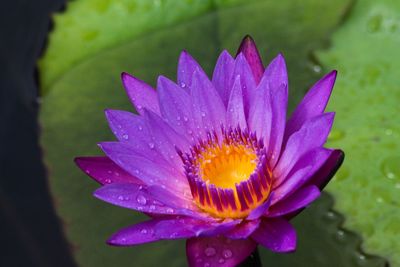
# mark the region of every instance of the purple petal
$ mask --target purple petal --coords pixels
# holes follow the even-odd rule
[[[235,64],[231,82],[232,86],[237,76],[240,76],[240,82],[242,87],[243,101],[244,105],[245,115],[248,116],[251,103],[255,93],[256,88],[256,84],[250,66],[245,57],[242,53],[237,55],[235,60]]]
[[[227,125],[232,127],[233,128],[237,127],[238,125],[241,129],[245,129],[247,128],[247,124],[245,116],[244,109],[242,89],[240,81],[240,76],[237,76],[232,89],[227,108]]]
[[[235,266],[243,261],[256,249],[257,245],[255,242],[250,239],[240,240],[234,240],[228,239],[222,236],[217,237],[201,238],[192,238],[187,241],[186,245],[186,249],[189,265],[191,267],[217,266],[224,267],[228,267]]]
[[[145,108],[154,112],[157,114],[160,114],[159,103],[157,98],[157,94],[155,90],[144,82],[134,77],[127,73],[122,73],[121,76],[122,81],[129,98],[136,108],[136,109],[141,115],[144,108]]]
[[[183,88],[190,88],[192,85],[192,81],[193,73],[196,71],[201,71],[203,74],[204,72],[199,64],[193,58],[187,51],[182,51],[179,58],[177,77],[178,85],[182,87]]]
[[[189,186],[185,181],[185,177],[183,173],[178,172],[162,160],[155,158],[149,158],[136,152],[134,148],[122,143],[114,142],[104,142],[99,144],[101,148],[107,156],[123,169],[141,180],[148,185],[156,185],[164,187],[177,194],[182,194],[187,191],[189,191]]]
[[[129,183],[144,184],[139,179],[131,175],[122,169],[107,157],[75,157],[75,162],[78,166],[81,169],[87,174],[95,180],[101,184],[120,183]]]
[[[212,225],[213,226],[208,229],[204,229],[198,232],[197,236],[205,237],[216,236],[224,234],[230,231],[236,227],[241,221],[242,220],[238,219],[236,220],[226,220],[222,222],[213,223]]]
[[[291,172],[284,178],[282,183],[273,185],[274,195],[272,201],[272,205],[278,202],[282,199],[287,197],[309,181],[313,176],[324,164],[331,154],[332,150],[327,149],[323,148],[317,148],[305,154],[296,164]]]
[[[268,153],[270,160],[270,166],[274,167],[277,161],[278,161],[281,150],[284,135],[286,120],[286,115],[288,96],[288,89],[286,85],[283,85],[278,88],[271,88],[271,96],[272,118],[272,125],[269,143],[268,148]]]
[[[231,82],[234,66],[234,60],[232,56],[225,50],[224,50],[219,57],[214,70],[212,80],[213,85],[220,95],[223,102],[227,107],[231,88]]]
[[[281,179],[287,175],[294,165],[305,153],[323,145],[326,141],[328,135],[332,126],[333,121],[334,117],[334,113],[326,113],[319,116],[315,117],[304,123],[300,130],[296,132],[289,138],[285,148],[277,165],[273,171],[274,176],[278,177],[278,184],[283,181]]]
[[[225,236],[231,239],[245,239],[249,237],[259,226],[261,221],[258,218],[257,220],[245,221],[238,225],[232,230],[229,232],[225,234]]]
[[[128,184],[116,183],[101,187],[94,192],[94,196],[104,201],[114,205],[146,213],[153,214],[178,215],[185,215],[203,218],[196,210],[190,210],[190,208],[196,208],[192,205],[192,201],[184,199],[165,190],[160,189],[156,186],[149,187],[135,184]]]
[[[288,78],[285,60],[282,54],[278,54],[278,56],[274,58],[271,62],[267,67],[263,75],[263,79],[267,79],[272,88],[281,88],[282,85],[286,85],[288,88]]]
[[[192,78],[191,97],[194,105],[202,118],[204,128],[208,130],[220,130],[221,125],[225,125],[226,111],[225,107],[222,101],[220,96],[208,78],[205,74],[198,71],[195,71]]]
[[[121,229],[110,237],[107,242],[109,245],[118,246],[131,246],[145,243],[154,242],[159,240],[159,238],[155,236],[154,232],[154,228],[161,219],[154,219],[143,222]]]
[[[285,142],[289,137],[290,135],[300,129],[303,123],[310,119],[323,113],[327,104],[333,88],[336,79],[337,71],[333,71],[326,75],[320,80],[310,89],[296,109],[287,123],[285,137]]]
[[[264,67],[262,61],[255,43],[253,39],[248,35],[242,40],[242,41],[238,50],[238,54],[241,53],[245,56],[246,59],[249,64],[253,74],[254,79],[257,85],[259,83],[264,72]]]
[[[259,218],[267,211],[271,204],[271,200],[273,199],[274,192],[272,192],[266,201],[250,212],[250,213],[246,219],[249,220],[254,220]]]
[[[147,147],[153,148],[161,155],[163,156],[165,160],[174,166],[177,171],[183,174],[182,162],[179,156],[176,151],[178,149],[182,151],[187,151],[190,145],[187,139],[183,136],[179,134],[172,128],[160,117],[154,113],[145,110],[144,115],[145,124],[149,130],[149,136],[151,137],[151,141],[147,143]]]
[[[290,223],[285,220],[281,218],[265,218],[261,223],[259,228],[253,233],[251,237],[258,243],[274,252],[293,252],[296,248],[296,234],[295,230]]]
[[[192,120],[192,103],[189,94],[183,89],[165,77],[160,76],[158,80],[158,84],[157,86],[160,105],[161,114],[162,116],[174,130],[183,136],[193,136],[196,132],[197,128],[196,121]]]
[[[270,89],[267,83],[266,79],[262,79],[255,93],[250,109],[248,119],[248,125],[251,132],[255,132],[258,138],[262,139],[267,150],[268,149],[269,141],[272,125],[272,110]]]
[[[309,180],[306,184],[311,184],[315,185],[321,190],[324,188],[329,181],[334,175],[341,165],[344,159],[344,152],[340,150],[334,150],[330,155],[323,165]]]
[[[285,215],[292,212],[296,211],[305,207],[311,203],[320,196],[320,192],[318,188],[314,185],[310,186],[304,187],[298,190],[290,196],[274,205],[267,211],[266,217],[277,217]]]

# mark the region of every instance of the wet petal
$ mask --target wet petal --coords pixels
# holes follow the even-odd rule
[[[204,72],[201,67],[196,61],[186,50],[182,51],[179,58],[177,76],[178,85],[182,87],[183,88],[191,88],[192,84],[192,80],[193,74],[196,71],[201,71],[203,74]]]
[[[208,265],[213,266],[228,267],[235,266],[244,260],[254,251],[257,246],[255,242],[250,239],[240,240],[234,240],[228,239],[222,236],[217,237],[199,238],[192,238],[186,241],[186,249],[189,265],[192,267],[203,267]]]
[[[222,101],[220,96],[206,75],[198,71],[195,71],[192,79],[191,98],[193,103],[197,108],[198,112],[202,118],[204,128],[208,130],[215,130],[219,131],[221,125],[225,125],[226,111],[225,107]]]
[[[308,184],[316,185],[321,191],[334,175],[341,165],[344,159],[344,152],[340,150],[333,150],[328,159],[326,159],[324,163],[312,177],[311,177],[307,183]]]
[[[145,108],[154,112],[157,114],[160,114],[159,104],[156,91],[150,86],[144,82],[134,77],[127,73],[122,73],[121,78],[125,89],[131,101],[134,105],[138,113],[142,114],[143,109]]]
[[[230,95],[228,104],[227,109],[227,125],[235,129],[238,125],[241,129],[245,129],[247,128],[247,124],[244,111],[243,99],[243,95],[240,80],[240,76],[237,76]]]
[[[136,152],[134,148],[122,143],[116,142],[104,142],[99,145],[106,155],[125,171],[138,178],[146,184],[149,185],[158,185],[166,188],[169,190],[178,194],[189,190],[189,187],[185,180],[183,173],[178,172],[162,159],[158,158],[149,158]]]
[[[278,54],[271,62],[267,67],[263,75],[263,79],[267,79],[268,83],[271,87],[272,88],[281,88],[282,85],[286,85],[287,88],[288,86],[288,78],[285,60],[282,54]]]
[[[170,80],[165,77],[160,76],[158,80],[158,86],[157,84],[158,93],[160,104],[161,115],[168,123],[173,129],[183,136],[187,136],[191,135],[189,131],[193,134],[196,130],[195,125],[193,120],[191,120],[192,116],[192,112],[191,101],[189,94],[183,89]]]
[[[258,50],[254,41],[250,36],[246,36],[242,41],[238,50],[238,54],[241,53],[245,56],[246,59],[249,64],[253,74],[254,80],[257,84],[259,83],[264,72],[264,67],[260,56]]]
[[[159,186],[145,186],[134,184],[128,184],[116,183],[101,187],[94,192],[94,196],[106,202],[122,207],[135,210],[146,213],[153,214],[178,215],[186,215],[196,217],[203,217],[200,213],[194,210],[190,210],[193,208],[192,201],[182,198],[158,187]]]
[[[290,135],[300,129],[303,123],[310,119],[323,113],[330,97],[334,84],[336,79],[337,71],[333,71],[326,75],[320,80],[310,89],[301,102],[297,107],[290,118],[287,123],[285,134],[285,142],[290,136]]]
[[[229,99],[231,87],[231,82],[234,66],[234,60],[232,56],[225,50],[224,50],[219,57],[217,62],[213,73],[212,82],[215,88],[220,95],[223,102],[227,107]]]
[[[256,219],[256,220],[247,221],[243,221],[242,223],[238,225],[233,229],[224,235],[227,237],[231,239],[245,239],[249,237],[259,226],[260,222],[261,222],[260,219]]]
[[[293,169],[281,183],[274,184],[274,194],[272,204],[276,203],[282,199],[287,197],[305,184],[308,183],[313,176],[324,164],[331,154],[332,150],[327,149],[319,147],[305,154],[296,164]]]
[[[265,217],[279,217],[303,208],[311,203],[320,196],[320,190],[315,186],[311,185],[311,186],[304,187],[298,190],[287,198],[270,207]]]
[[[277,179],[280,179],[286,176],[292,168],[297,161],[306,153],[318,147],[323,146],[331,129],[334,117],[334,113],[326,113],[319,116],[315,117],[304,123],[300,130],[293,134],[289,139],[278,163],[273,172],[276,177],[281,177]]]
[[[81,169],[87,174],[95,180],[101,184],[120,183],[130,183],[143,184],[143,182],[137,178],[128,173],[122,169],[110,159],[106,157],[75,157],[75,162],[78,166]]]
[[[254,97],[255,92],[256,88],[256,84],[250,66],[245,57],[242,53],[239,53],[236,58],[231,82],[231,86],[233,85],[237,76],[240,76],[240,81],[242,88],[243,99],[245,114],[247,118],[248,117],[251,104]]]
[[[270,89],[265,79],[263,79],[257,88],[250,108],[248,119],[248,125],[251,132],[255,132],[258,138],[262,139],[267,150],[268,149],[269,141],[269,137],[271,132],[273,115],[272,117],[272,109]]]
[[[274,252],[293,252],[296,248],[296,234],[295,230],[290,223],[285,220],[281,218],[265,218],[261,223],[259,228],[252,234],[252,238],[258,243]]]

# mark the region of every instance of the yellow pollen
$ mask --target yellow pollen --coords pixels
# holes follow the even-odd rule
[[[209,147],[204,151],[201,154],[198,159],[199,173],[203,180],[221,188],[235,188],[235,184],[247,180],[256,168],[257,156],[252,149],[247,148],[242,145],[230,145],[224,144],[221,146],[213,146]]]

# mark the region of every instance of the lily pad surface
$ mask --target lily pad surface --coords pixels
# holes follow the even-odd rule
[[[364,241],[363,245],[366,251],[379,254],[388,258],[392,266],[400,266],[400,77],[399,73],[400,65],[400,2],[387,0],[383,1],[364,0],[357,2],[348,19],[333,36],[332,45],[329,50],[319,53],[318,57],[328,69],[335,68],[339,70],[338,81],[328,108],[337,112],[335,123],[330,142],[331,146],[339,145],[346,153],[346,159],[333,182],[329,183],[328,190],[335,195],[337,209],[346,215],[346,222],[345,226],[362,234]]]
[[[48,93],[44,96],[40,118],[42,126],[42,142],[53,196],[57,204],[59,216],[65,221],[65,232],[74,250],[76,259],[80,266],[157,266],[164,261],[169,266],[186,266],[183,241],[163,242],[128,248],[109,247],[104,243],[108,236],[120,228],[143,220],[144,216],[136,212],[109,205],[92,197],[92,193],[98,186],[77,168],[72,161],[75,156],[102,154],[96,147],[97,142],[113,139],[103,114],[105,108],[133,110],[119,80],[120,72],[126,71],[154,85],[158,74],[175,78],[177,60],[181,50],[186,48],[210,74],[220,51],[226,47],[233,55],[244,34],[251,34],[256,40],[265,60],[269,60],[279,52],[283,52],[288,62],[290,78],[291,108],[298,101],[308,87],[322,75],[316,65],[308,59],[312,51],[323,47],[330,33],[342,18],[350,4],[348,0],[330,1],[308,0],[298,4],[287,1],[253,2],[223,9],[217,8],[193,19],[138,37],[122,37],[110,47],[102,46],[96,53],[88,52],[78,64],[71,62],[61,68],[56,80],[49,82]],[[299,233],[299,251],[291,255],[273,255],[260,248],[263,263],[275,266],[377,266],[382,267],[385,263],[380,259],[360,254],[357,249],[361,240],[337,228],[343,220],[329,210],[332,204],[330,198],[324,197],[294,220]],[[49,66],[42,63],[41,72],[49,71]],[[56,23],[55,35],[64,26]],[[59,54],[57,61],[68,56]],[[118,21],[105,21],[108,17],[104,16],[104,24]],[[42,62],[49,61],[52,57],[45,57]],[[81,16],[83,25],[87,16]],[[67,10],[67,15],[75,10]],[[233,1],[226,4],[237,4]],[[71,49],[71,57],[75,57]]]

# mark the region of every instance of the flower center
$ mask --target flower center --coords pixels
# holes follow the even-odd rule
[[[201,178],[205,181],[215,185],[216,187],[225,188],[235,188],[235,184],[247,180],[256,168],[257,156],[252,150],[242,145],[232,145],[222,144],[221,146],[217,145],[213,145],[206,148],[201,154],[198,159],[199,171]]]
[[[271,174],[267,167],[266,152],[263,143],[257,140],[255,134],[250,134],[247,130],[243,131],[238,128],[227,130],[222,129],[222,138],[219,138],[217,134],[208,134],[206,141],[200,141],[197,145],[193,146],[190,153],[180,154],[183,161],[186,174],[191,190],[193,196],[197,204],[201,209],[215,217],[222,218],[244,218],[255,208],[261,204],[268,198],[271,187]]]

